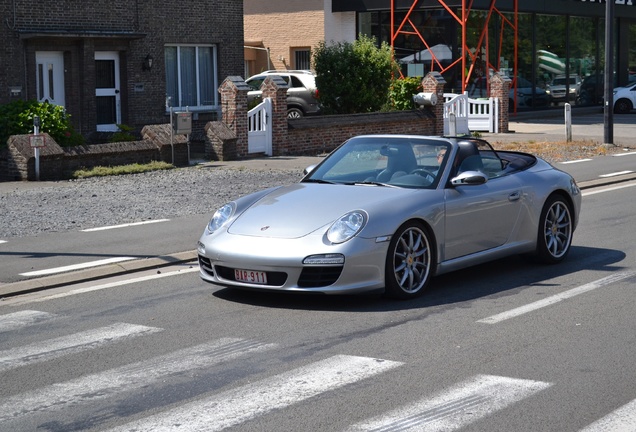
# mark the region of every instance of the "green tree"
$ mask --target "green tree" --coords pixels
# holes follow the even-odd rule
[[[314,52],[313,63],[317,77],[316,83],[324,113],[329,114],[344,114],[380,111],[386,104],[392,79],[397,70],[397,65],[393,58],[390,46],[384,43],[378,48],[374,39],[362,35],[354,43],[342,42],[331,45],[321,42]]]

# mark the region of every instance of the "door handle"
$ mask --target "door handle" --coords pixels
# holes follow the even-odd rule
[[[512,202],[516,201],[520,199],[521,195],[519,191],[517,191],[512,193],[511,193],[508,198],[508,200]]]

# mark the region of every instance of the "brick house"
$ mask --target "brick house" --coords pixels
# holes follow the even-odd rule
[[[352,42],[356,39],[355,24],[355,12],[332,12],[331,0],[243,0],[244,8],[245,58],[244,78],[266,70],[311,69],[311,50],[322,41],[345,41]]]
[[[214,120],[220,109],[218,87],[225,77],[243,73],[243,4],[235,0],[192,0],[170,1],[113,0],[108,2],[93,0],[72,1],[66,0],[42,0],[36,3],[24,0],[0,0],[0,39],[4,42],[0,54],[0,105],[16,99],[48,101],[65,107],[76,130],[85,136],[117,130],[117,124],[125,124],[138,129],[148,124],[168,123],[168,101],[175,110],[188,108],[193,114],[193,126],[201,128],[207,121]]]

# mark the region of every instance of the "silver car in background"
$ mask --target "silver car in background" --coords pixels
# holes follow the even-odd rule
[[[338,294],[380,291],[396,298],[407,299],[420,295],[435,275],[515,254],[531,253],[544,263],[558,263],[567,256],[579,217],[581,194],[572,177],[533,155],[518,152],[496,151],[485,141],[477,139],[398,135],[367,135],[352,138],[340,146],[296,184],[268,189],[230,201],[215,212],[198,243],[200,276],[205,281],[223,286],[243,289]]]

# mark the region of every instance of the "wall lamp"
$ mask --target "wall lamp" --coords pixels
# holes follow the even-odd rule
[[[145,57],[145,58],[142,64],[142,70],[146,71],[150,71],[152,69],[153,61],[153,56],[149,54]]]

